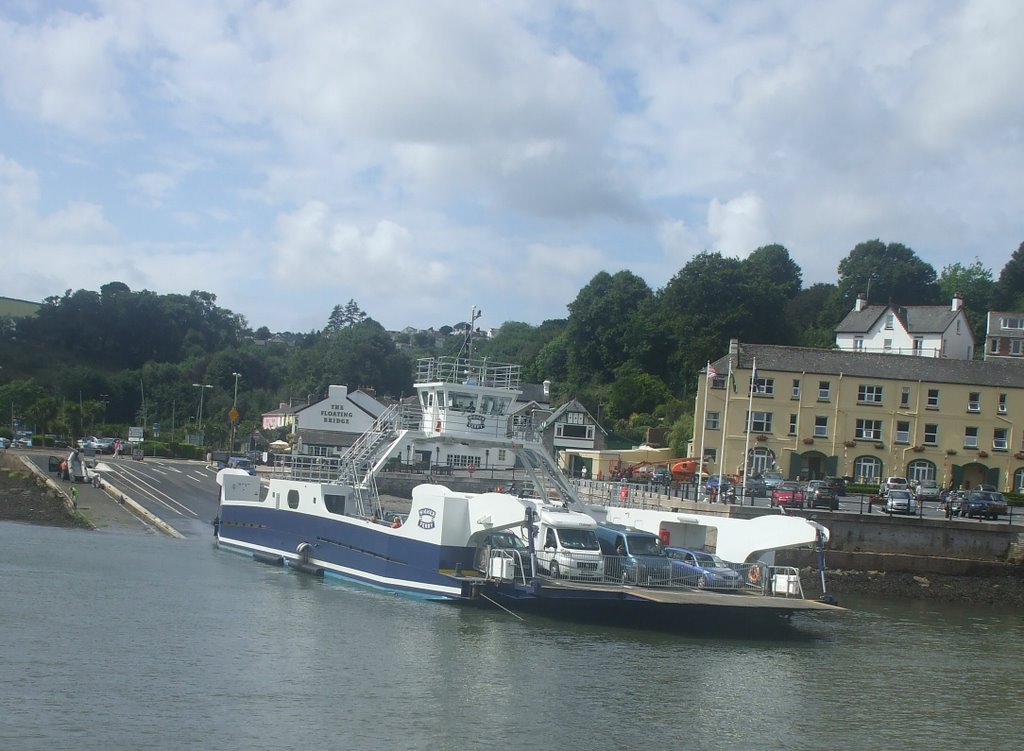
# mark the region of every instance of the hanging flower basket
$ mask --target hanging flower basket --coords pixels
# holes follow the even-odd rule
[[[977,456],[980,458],[986,458],[988,457],[988,453],[984,450],[979,450]]]
[[[856,441],[852,440],[848,440],[844,442],[844,446],[848,448],[852,448],[856,446]]]
[[[949,455],[956,455],[957,451],[954,449],[946,449],[946,454]]]
[[[1024,459],[1024,451],[1018,451],[1013,455],[1016,459],[1020,460]]]
[[[811,445],[814,443],[814,439],[810,437],[805,437],[802,442],[806,445]]]
[[[878,442],[874,444],[874,446],[877,450],[881,450],[884,449],[884,443]]]
[[[919,453],[924,451],[924,446],[922,445],[916,445],[912,447],[912,450]]]
[[[760,434],[756,436],[756,440],[760,442],[764,442],[768,440],[768,436],[764,434]]]

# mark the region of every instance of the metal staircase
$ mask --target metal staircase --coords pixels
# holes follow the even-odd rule
[[[340,470],[336,483],[350,486],[354,492],[360,514],[382,514],[375,477],[398,444],[403,440],[419,415],[419,410],[411,410],[403,404],[394,404],[387,408],[366,432],[362,434],[340,459]]]

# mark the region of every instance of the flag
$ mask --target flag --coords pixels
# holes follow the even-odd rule
[[[735,377],[730,370],[729,376],[731,381],[731,385],[733,393],[737,393],[737,385]]]
[[[709,365],[707,368],[707,377],[712,379],[717,377],[718,374],[716,369]]]

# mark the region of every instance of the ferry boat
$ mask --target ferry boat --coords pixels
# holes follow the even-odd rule
[[[797,612],[835,609],[831,604],[803,598],[797,570],[774,566],[766,557],[740,567],[746,584],[742,592],[723,593],[704,589],[682,575],[644,576],[643,563],[629,568],[631,578],[606,575],[626,568],[611,565],[615,550],[600,549],[595,531],[598,520],[542,444],[539,420],[513,412],[520,391],[521,366],[458,355],[417,360],[415,405],[396,404],[389,407],[339,460],[305,456],[284,456],[269,481],[228,469],[218,475],[222,495],[214,534],[220,547],[318,575],[333,576],[416,597],[496,606],[515,613],[530,611],[559,616],[620,620],[635,625],[692,623],[695,616],[713,617],[720,623],[787,616]],[[507,451],[515,455],[521,492],[462,493],[434,480],[414,487],[408,517],[400,524],[386,521],[375,479],[387,461],[411,442]],[[821,530],[796,517],[776,517],[755,544],[759,550],[821,542]],[[642,517],[641,526],[683,524],[682,516],[670,514],[665,518]],[[610,520],[623,521],[622,515],[605,509]]]

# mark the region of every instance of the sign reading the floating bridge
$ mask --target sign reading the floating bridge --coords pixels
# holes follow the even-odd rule
[[[142,442],[144,438],[144,428],[140,426],[136,427],[129,427],[128,441],[134,443]]]

